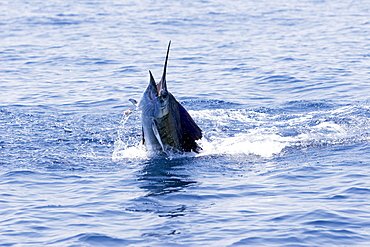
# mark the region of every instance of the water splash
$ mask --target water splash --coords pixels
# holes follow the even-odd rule
[[[114,151],[111,158],[115,161],[122,159],[146,159],[147,155],[146,151],[139,138],[141,131],[138,127],[140,125],[138,116],[137,111],[131,111],[125,111],[122,118],[118,132],[118,138],[114,144]]]
[[[286,110],[291,106],[284,109],[238,109],[218,109],[194,111],[188,111],[203,130],[204,136],[198,143],[204,150],[198,154],[186,154],[191,156],[226,155],[256,155],[265,158],[272,158],[282,154],[286,148],[301,149],[316,146],[340,145],[370,140],[369,106],[364,105],[359,106],[340,106],[336,108],[324,108],[303,109],[299,112]],[[122,131],[123,136],[115,143],[114,159],[145,159],[149,157],[138,137],[127,136],[127,131]],[[138,118],[137,122],[132,124],[140,126]],[[169,155],[177,158],[179,155]],[[126,119],[123,125],[128,124]],[[130,128],[120,128],[126,130]]]

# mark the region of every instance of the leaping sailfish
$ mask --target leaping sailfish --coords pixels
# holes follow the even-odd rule
[[[194,121],[186,110],[167,89],[166,78],[166,72],[171,40],[168,45],[167,53],[164,65],[163,75],[159,83],[156,83],[150,69],[149,71],[150,79],[149,84],[144,92],[138,105],[139,109],[143,112],[141,113],[142,129],[142,140],[148,151],[163,152],[167,153],[168,151],[177,152],[198,152],[202,149],[195,141],[202,138],[202,131]]]

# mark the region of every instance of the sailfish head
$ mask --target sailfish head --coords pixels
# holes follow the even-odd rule
[[[166,111],[165,107],[166,108],[168,104],[168,97],[169,93],[167,87],[166,79],[166,75],[167,65],[170,47],[171,41],[170,41],[168,45],[167,53],[164,66],[162,77],[158,84],[156,83],[152,73],[149,69],[149,72],[150,78],[148,87],[147,88],[144,93],[140,103],[141,107],[148,107],[148,105],[153,107],[154,106],[157,113],[162,113],[159,115],[163,115]]]
[[[157,85],[157,96],[159,97],[166,98],[168,94],[166,79],[166,74],[167,64],[168,60],[169,52],[171,41],[169,41],[166,57],[163,72],[162,77],[160,81]]]

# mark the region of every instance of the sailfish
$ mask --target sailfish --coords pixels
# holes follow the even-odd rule
[[[193,151],[197,153],[202,149],[195,141],[202,138],[202,131],[186,110],[175,98],[168,90],[167,86],[166,77],[167,64],[171,42],[170,40],[167,50],[162,77],[158,84],[156,83],[151,71],[149,69],[149,84],[143,93],[138,105],[139,110],[141,110],[142,134],[142,141],[148,151],[161,152],[167,153],[170,152],[180,153]]]

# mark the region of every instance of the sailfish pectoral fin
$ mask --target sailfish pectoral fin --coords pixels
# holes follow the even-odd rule
[[[162,148],[163,151],[165,151],[164,146],[163,144],[157,128],[157,126],[154,120],[152,123],[152,129],[155,136],[157,140]]]

